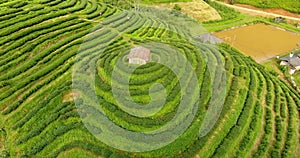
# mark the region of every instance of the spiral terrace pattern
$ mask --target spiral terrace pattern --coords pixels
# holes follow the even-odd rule
[[[1,114],[0,147],[1,157],[18,157],[23,156],[34,157],[102,157],[191,157],[197,155],[201,157],[244,157],[248,156],[257,157],[299,157],[299,119],[300,97],[296,92],[287,85],[268,72],[263,67],[226,45],[212,46],[200,43],[193,39],[188,31],[181,25],[171,24],[155,15],[149,15],[154,11],[148,8],[140,12],[122,11],[102,2],[83,0],[72,0],[14,1],[0,0],[0,106]],[[109,120],[119,127],[125,130],[145,133],[161,129],[171,121],[176,116],[183,93],[180,83],[180,77],[168,67],[158,62],[163,59],[172,59],[169,51],[161,50],[155,42],[165,45],[181,53],[192,67],[198,80],[199,91],[192,86],[187,86],[186,91],[192,98],[191,103],[197,103],[195,114],[186,130],[174,141],[167,145],[152,151],[142,152],[128,152],[113,148],[97,139],[93,134],[101,134],[102,130],[92,123],[88,124],[83,120],[89,116],[86,109],[97,113],[101,109],[106,115]],[[112,92],[112,72],[128,75],[126,56],[132,47],[142,45],[151,49],[153,62],[136,68],[130,76],[129,85],[129,91],[132,99],[141,106],[147,108],[147,104],[152,102],[149,91],[165,91],[159,87],[152,88],[154,83],[159,83],[165,87],[166,98],[163,107],[156,113],[150,116],[138,117],[126,112],[115,99]],[[199,136],[199,131],[211,106],[222,102],[222,110],[218,119],[211,130],[204,134]],[[88,106],[84,97],[90,93],[94,93],[100,106]],[[213,97],[215,93],[220,94],[215,90],[225,87],[224,102]],[[75,72],[79,72],[82,76],[80,80],[72,78]],[[186,64],[182,63],[180,74],[187,68]],[[90,87],[91,77],[96,85],[90,89],[85,87]],[[95,68],[96,72],[89,77],[91,68]],[[116,84],[124,88],[121,81],[117,80]],[[119,58],[122,61],[120,65],[116,64]],[[81,106],[89,107],[82,110]],[[224,65],[225,72],[221,71]],[[100,11],[103,15],[99,16]]]

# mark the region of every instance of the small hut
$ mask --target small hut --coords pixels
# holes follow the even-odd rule
[[[150,61],[150,53],[151,53],[149,49],[148,49],[144,47],[140,46],[132,49],[131,50],[128,56],[129,63],[132,64],[144,65],[145,64],[149,61]]]
[[[289,66],[290,68],[289,74],[290,72],[290,74],[294,74],[296,72],[294,71],[300,70],[300,53],[295,53],[297,54],[291,54],[288,56],[281,58],[278,59],[281,61],[280,65],[285,66]]]
[[[274,22],[277,23],[282,23],[286,20],[282,17],[276,17],[275,19],[274,17]]]

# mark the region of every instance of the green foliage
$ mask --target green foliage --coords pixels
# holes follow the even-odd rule
[[[0,157],[3,158],[9,158],[10,156],[9,152],[7,151],[4,151],[0,152]]]
[[[218,21],[206,22],[204,23],[213,23],[221,21],[226,21],[232,19],[234,19],[242,15],[241,14],[241,13],[237,11],[232,8],[230,8],[224,5],[218,3],[214,1],[208,0],[205,2],[207,3],[211,6],[216,9],[222,18],[222,19]]]
[[[300,13],[300,1],[290,0],[250,0],[252,1],[246,0],[235,0],[237,4],[238,3],[247,4],[255,6],[261,8],[281,8],[292,12],[299,13]]]
[[[142,0],[140,1],[147,4],[159,3],[163,3],[178,2],[189,2],[193,0]],[[133,1],[135,0],[131,0]]]
[[[181,11],[181,9],[180,5],[176,4],[175,4],[173,8],[173,9],[177,11]]]
[[[111,5],[118,1],[103,2],[83,0],[78,1],[74,0],[64,1],[60,0],[26,1],[6,1],[2,0],[0,6],[0,36],[0,106],[1,116],[6,132],[6,137],[0,136],[0,140],[5,142],[3,150],[1,145],[0,157],[43,157],[74,156],[69,152],[73,149],[86,152],[95,157],[194,157],[197,153],[202,157],[223,157],[246,156],[261,157],[265,156],[276,157],[292,157],[294,152],[297,148],[297,118],[300,102],[300,96],[287,85],[278,80],[274,72],[267,72],[264,68],[226,44],[220,44],[214,48],[197,42],[192,43],[191,31],[187,31],[189,18],[181,24],[175,20],[187,18],[182,15],[175,16],[169,12],[160,12],[153,8],[141,7],[142,12],[121,11],[122,7],[116,8]],[[74,89],[78,88],[89,89],[89,77],[82,81],[73,80],[72,75],[74,64],[82,63],[82,67],[78,70],[84,74],[88,74],[91,68],[89,63],[96,60],[97,65],[97,73],[90,76],[95,78],[95,88],[97,97],[102,109],[111,121],[120,127],[134,131],[145,132],[160,128],[173,119],[176,114],[182,95],[191,95],[191,100],[200,101],[196,116],[187,130],[172,143],[160,149],[148,152],[134,153],[116,150],[104,144],[95,138],[86,128],[80,119],[89,116],[83,112],[79,117],[74,101],[80,106],[85,106],[82,96]],[[155,83],[161,83],[165,88],[167,93],[166,102],[162,109],[151,117],[137,117],[123,111],[112,95],[111,72],[115,69],[118,74],[128,75],[126,56],[132,47],[154,41],[166,44],[182,53],[191,64],[199,80],[200,96],[196,96],[194,85],[188,85],[186,94],[182,94],[182,88],[175,73],[161,64],[151,62],[137,68],[130,78],[129,90],[132,98],[143,107],[149,102],[149,89]],[[218,121],[207,135],[203,137],[198,137],[199,131],[213,93],[213,79],[225,80],[228,85],[218,85],[226,87],[226,99]],[[206,23],[213,25],[238,19],[242,17],[239,13],[211,1],[206,1],[218,10],[224,20]],[[212,58],[211,65],[218,61],[223,63],[226,71],[226,76],[217,69],[208,66],[206,62],[207,57]],[[172,56],[162,49],[152,50],[153,60],[158,61],[163,56]],[[88,129],[101,133],[101,129],[91,124],[87,124]],[[186,63],[181,63],[179,75],[187,70]],[[115,66],[115,62],[119,58],[123,59],[123,65]],[[167,2],[171,1],[142,1],[146,3]],[[90,107],[96,114],[100,108]],[[86,90],[85,94],[91,95],[95,92]],[[72,88],[72,83],[81,86]],[[259,148],[253,147],[256,141]],[[221,60],[215,57],[221,55]],[[75,59],[76,54],[81,58]],[[122,89],[124,83],[120,81]],[[181,6],[176,6],[178,11]],[[171,63],[179,61],[167,61]]]

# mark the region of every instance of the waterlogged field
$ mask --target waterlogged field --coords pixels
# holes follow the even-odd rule
[[[17,1],[0,0],[0,121],[0,156],[5,158],[14,157],[97,157],[112,158],[137,157],[156,158],[181,157],[185,158],[198,157],[204,158],[215,157],[299,157],[299,123],[300,95],[288,85],[271,74],[265,68],[226,44],[216,46],[204,44],[194,39],[190,32],[192,25],[201,26],[184,16],[174,15],[170,12],[160,12],[153,8],[141,7],[141,11],[121,10],[106,3],[92,0],[45,0]],[[131,49],[141,45],[151,50],[152,62],[142,66],[128,64],[126,57]],[[153,101],[163,102],[162,108],[157,110],[155,106],[148,106]],[[165,87],[154,86],[157,82]],[[216,116],[216,110],[221,113]],[[160,92],[166,92],[162,96]],[[132,73],[132,68],[136,68]]]
[[[231,45],[239,49],[243,53],[248,56],[253,57],[257,62],[261,62],[276,56],[279,55],[285,54],[291,51],[300,46],[300,35],[298,34],[283,30],[269,25],[261,24],[256,24],[234,29],[218,32],[214,34],[221,38]]]

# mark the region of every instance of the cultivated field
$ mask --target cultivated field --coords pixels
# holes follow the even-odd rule
[[[216,10],[203,1],[201,0],[194,0],[191,2],[176,2],[170,3],[156,4],[156,6],[166,8],[172,9],[175,5],[175,4],[179,5],[182,9],[182,12],[195,19],[201,22],[217,20],[220,20],[221,18],[221,17]]]
[[[177,2],[190,2],[194,0],[142,0],[140,1],[147,4],[162,3]],[[130,0],[133,1],[135,0]]]
[[[276,56],[279,55],[285,54],[300,46],[300,35],[277,28],[263,24],[257,24],[238,28],[219,32],[215,33],[215,35],[223,39],[228,43],[237,48],[246,55],[253,57],[256,61],[261,62]]]
[[[270,73],[262,66],[226,44],[215,46],[204,44],[192,38],[189,28],[196,23],[192,20],[168,11],[162,12],[154,8],[142,7],[140,11],[122,10],[106,3],[92,0],[48,0],[16,1],[0,0],[0,121],[0,157],[103,157],[107,158],[140,157],[156,158],[167,157],[202,157],[299,157],[299,123],[300,95],[289,86]],[[168,145],[161,148],[145,152],[131,152],[113,148],[94,136],[107,132],[113,132],[111,124],[125,131],[145,133],[154,137],[164,131],[175,133],[178,125],[186,125],[184,120],[194,113],[191,123],[181,135]],[[126,67],[134,67],[125,61],[130,49],[140,45],[149,48],[153,54],[153,61],[163,61],[172,66],[179,66],[176,73],[166,66],[154,62],[138,67],[131,75]],[[160,83],[166,88],[166,102],[158,112],[150,116],[141,117],[132,114],[123,109],[135,112],[147,107],[150,100],[149,91],[154,83]],[[222,108],[219,118],[207,135],[199,136],[199,130],[210,107],[222,103]],[[120,97],[127,96],[125,90],[129,87],[130,95],[139,106],[135,106],[128,102],[124,105],[116,101],[112,84],[116,84],[121,92]],[[86,124],[85,120],[95,113],[107,117],[108,124],[98,122],[97,118]],[[125,139],[131,138],[118,139],[122,133],[118,133],[107,139],[113,143],[127,145]],[[113,78],[113,71],[120,76],[130,76],[129,84]],[[223,102],[219,102],[219,91],[225,88]],[[180,77],[185,77],[185,83],[194,83],[183,87],[179,81]],[[149,146],[139,138],[136,144],[140,147]],[[161,49],[160,44],[169,46],[173,51]],[[185,110],[194,106],[198,108],[191,113]],[[174,122],[178,109],[184,110]],[[184,62],[174,55],[175,53],[184,56]],[[199,82],[191,82],[195,74]],[[181,105],[181,97],[189,96]],[[153,89],[158,93],[162,89]],[[155,101],[162,99],[156,96]],[[116,64],[120,58],[122,63]],[[160,142],[168,138],[156,140]],[[91,103],[98,100],[98,104]],[[92,131],[98,133],[93,136]]]

